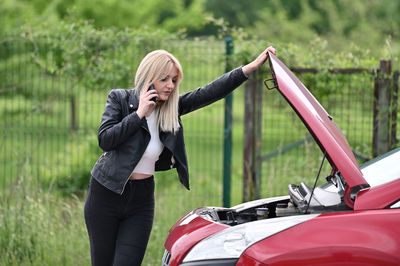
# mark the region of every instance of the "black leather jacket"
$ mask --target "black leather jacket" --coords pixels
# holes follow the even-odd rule
[[[103,185],[116,193],[122,194],[130,175],[142,156],[150,140],[150,135],[146,119],[144,118],[140,119],[136,113],[139,104],[139,100],[134,89],[127,90],[119,89],[114,89],[109,94],[102,117],[100,127],[98,131],[98,137],[99,145],[104,152],[94,166],[91,172],[92,176]],[[241,66],[225,74],[211,83],[205,86],[179,96],[179,116],[180,116],[210,104],[226,96],[236,88],[242,84],[247,78],[243,73]],[[165,146],[155,166],[155,171],[161,171],[176,168],[178,173],[180,182],[189,190],[189,182],[188,165],[184,141],[182,122],[179,117],[180,129],[175,134],[167,132],[160,132],[159,136],[161,141]],[[175,163],[171,163],[173,155]]]

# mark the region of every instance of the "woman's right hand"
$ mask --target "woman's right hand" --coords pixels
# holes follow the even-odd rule
[[[154,97],[157,97],[158,95],[156,90],[147,90],[140,95],[139,104],[138,108],[136,112],[139,118],[141,119],[145,116],[147,116],[151,114],[151,113],[154,109],[156,105],[156,102],[152,101],[154,100],[150,100]]]

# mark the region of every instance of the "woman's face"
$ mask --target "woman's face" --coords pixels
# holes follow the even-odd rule
[[[169,97],[172,92],[175,88],[178,78],[178,72],[176,68],[177,67],[172,67],[169,73],[164,77],[160,80],[157,80],[153,82],[154,87],[158,94],[158,100],[162,101],[166,101]]]

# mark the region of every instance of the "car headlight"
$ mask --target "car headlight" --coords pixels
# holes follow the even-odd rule
[[[182,262],[198,261],[203,260],[218,259],[239,258],[244,250],[254,243],[289,228],[318,216],[318,214],[314,214],[310,215],[305,215],[268,219],[247,223],[228,228],[217,233],[201,241],[189,251],[189,252]]]

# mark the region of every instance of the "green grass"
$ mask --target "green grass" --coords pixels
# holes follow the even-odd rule
[[[82,209],[83,207],[83,199],[74,196],[66,198],[61,196],[57,193],[50,193],[37,186],[33,180],[28,177],[20,177],[13,186],[9,186],[7,191],[2,190],[0,220],[0,265],[89,265],[88,241],[85,237],[86,233],[84,225]]]
[[[3,191],[1,204],[0,221],[0,265],[90,265],[89,244],[83,217],[83,209],[85,193],[79,197],[64,197],[56,192],[50,192],[39,187],[28,178],[20,178],[13,186],[9,186],[7,191]],[[164,250],[163,244],[170,228],[178,218],[198,206],[212,204],[218,204],[219,199],[215,196],[220,185],[218,181],[214,182],[215,190],[205,191],[201,188],[204,184],[204,176],[193,176],[193,190],[189,192],[179,185],[175,173],[169,172],[156,177],[156,209],[155,220],[150,241],[143,265],[159,265]]]

